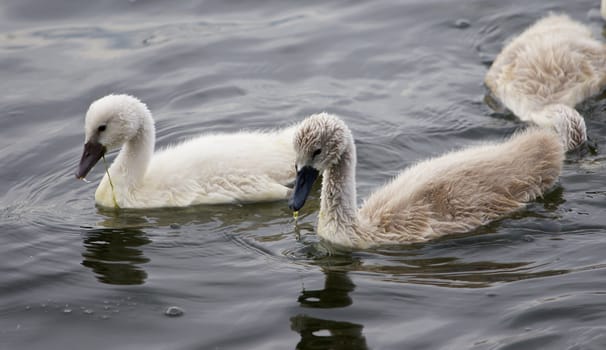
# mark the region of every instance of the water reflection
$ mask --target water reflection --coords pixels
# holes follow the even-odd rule
[[[301,339],[296,346],[297,350],[326,349],[361,350],[368,349],[366,338],[362,335],[363,326],[358,324],[348,322],[327,320],[316,318],[302,314],[292,317],[290,320],[292,330],[297,332],[301,335]]]
[[[82,254],[83,258],[82,265],[92,269],[99,281],[103,283],[119,285],[134,285],[143,284],[147,278],[147,274],[141,266],[149,261],[140,248],[145,245],[151,242],[144,232],[140,229],[128,228],[123,229],[95,229],[85,232],[83,244],[86,250]]]
[[[223,228],[228,227],[232,228],[237,232],[245,232],[251,228],[269,227],[274,220],[291,220],[291,213],[285,204],[281,201],[264,203],[251,204],[205,205],[171,208],[131,209],[118,209],[98,207],[98,213],[105,218],[96,225],[109,228],[136,227],[158,227],[192,225],[210,225],[217,228]]]
[[[372,272],[384,275],[382,278],[387,281],[441,286],[453,288],[478,288],[489,287],[496,283],[508,282],[566,274],[568,270],[554,270],[536,271],[540,266],[527,262],[497,262],[487,261],[465,262],[453,257],[436,257],[438,258],[408,259],[400,261],[400,265],[383,265],[375,264],[362,266],[358,271]]]
[[[545,269],[545,265],[535,262],[513,261],[508,262],[486,261],[470,261],[452,256],[425,257],[436,249],[457,249],[457,245],[462,243],[477,242],[481,237],[471,236],[452,241],[443,242],[439,248],[429,245],[416,245],[404,247],[389,247],[359,254],[349,253],[314,258],[310,263],[320,267],[324,275],[324,288],[311,290],[303,289],[296,300],[302,308],[315,309],[349,308],[354,302],[351,293],[357,288],[350,275],[361,272],[374,274],[377,278],[389,282],[424,284],[453,288],[484,288],[499,283],[566,274],[568,270]],[[305,313],[300,313],[290,318],[291,329],[299,333],[301,337],[296,349],[368,349],[363,332],[364,325],[352,322],[321,318]]]
[[[352,292],[355,288],[355,285],[348,276],[346,272],[325,270],[325,279],[324,288],[319,290],[303,290],[298,298],[298,302],[304,307],[317,308],[339,308],[348,306],[352,304],[352,300],[348,293]]]
[[[92,228],[83,232],[83,243],[85,250],[82,254],[83,258],[82,264],[92,270],[99,281],[103,283],[118,285],[138,285],[144,283],[148,276],[142,266],[150,261],[144,254],[141,248],[151,242],[143,230],[144,227],[150,226],[149,220],[140,213],[99,208],[99,214],[103,215],[103,219],[94,226],[101,228]]]
[[[542,264],[532,261],[510,261],[504,262],[481,260],[483,261],[466,261],[453,252],[453,256],[445,256],[425,257],[431,253],[425,250],[458,250],[460,245],[470,246],[476,244],[480,244],[481,236],[462,237],[457,240],[445,240],[432,243],[441,247],[419,245],[387,247],[364,253],[363,258],[355,255],[349,254],[338,256],[340,263],[325,265],[326,258],[312,262],[313,265],[321,265],[326,277],[324,289],[308,291],[303,290],[298,300],[304,307],[343,307],[351,304],[348,294],[356,287],[346,274],[362,272],[375,274],[382,280],[392,282],[421,284],[455,288],[482,288],[489,287],[496,283],[507,282],[566,274],[570,270],[562,269],[546,270]],[[530,237],[519,237],[524,241],[534,239]],[[329,258],[334,262],[335,255]]]
[[[203,227],[211,231],[225,229],[236,234],[253,230],[258,230],[280,221],[288,222],[290,220],[288,208],[282,202],[278,203],[262,203],[258,205],[233,205],[199,206],[179,208],[144,209],[118,209],[98,207],[97,212],[102,218],[83,232],[83,242],[85,249],[82,264],[92,269],[100,282],[111,284],[128,285],[143,284],[148,276],[142,266],[149,261],[141,248],[151,242],[145,231],[165,227],[176,229],[182,226],[195,225],[199,228]]]
[[[350,264],[342,263],[323,267],[326,278],[324,290],[303,291],[298,301],[305,307],[341,307],[351,304],[348,294],[356,287],[346,274],[352,272],[372,273],[384,281],[430,285],[454,288],[482,288],[489,287],[496,283],[508,282],[566,274],[571,271],[564,269],[546,270],[542,264],[531,261],[510,261],[506,262],[490,261],[469,261],[453,256],[424,257],[427,253],[419,254],[424,246],[416,246],[384,248],[365,255],[363,259],[353,256],[349,256]],[[458,245],[447,241],[442,249],[458,249]],[[460,241],[473,241],[475,237],[462,237]],[[464,244],[472,245],[477,243],[458,242]],[[533,239],[529,237],[520,239]]]
[[[363,335],[363,325],[349,322],[323,319],[309,316],[305,314],[298,314],[290,319],[292,330],[300,334],[301,339],[295,349],[368,349],[365,337]],[[302,307],[324,309],[348,307],[354,302],[349,294],[357,287],[345,271],[333,270],[334,266],[354,265],[355,261],[350,254],[326,257],[319,259],[313,263],[320,265],[324,274],[324,288],[316,290],[307,290],[303,289],[297,300]]]

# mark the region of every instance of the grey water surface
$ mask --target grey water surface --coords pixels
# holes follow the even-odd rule
[[[102,164],[93,169],[87,185],[73,176],[82,149],[84,113],[92,101],[111,92],[132,94],[147,102],[156,119],[159,147],[205,132],[286,126],[314,112],[327,111],[341,115],[354,132],[359,158],[357,184],[360,199],[411,163],[474,143],[505,138],[525,126],[508,113],[494,113],[485,100],[484,74],[505,40],[550,11],[561,11],[586,24],[605,42],[598,1],[457,0],[303,1],[287,0],[221,1],[106,0],[102,1],[50,0],[1,1],[0,6],[0,322],[0,349],[606,349],[606,100],[599,95],[577,107],[587,119],[589,146],[568,155],[559,184],[544,197],[516,214],[472,232],[427,243],[329,255],[314,233],[319,194],[317,189],[295,226],[286,203],[131,211],[96,208],[93,193],[103,173]]]

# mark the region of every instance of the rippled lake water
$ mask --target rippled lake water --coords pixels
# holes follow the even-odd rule
[[[506,39],[550,11],[562,11],[589,25],[601,41],[604,23],[597,15],[598,1],[407,0],[355,1],[204,1],[114,0],[90,2],[71,0],[19,0],[0,3],[0,259],[0,349],[583,349],[606,349],[606,158],[606,100],[598,96],[577,107],[586,116],[590,145],[583,152],[569,153],[559,184],[544,197],[518,213],[473,232],[427,243],[326,256],[314,233],[318,191],[295,226],[285,203],[116,212],[95,207],[93,195],[104,170],[95,167],[86,184],[72,177],[82,149],[84,112],[93,100],[111,92],[132,93],[148,103],[156,119],[159,147],[202,132],[284,126],[321,110],[340,114],[353,130],[359,155],[358,184],[360,198],[415,161],[478,141],[504,138],[523,125],[510,115],[493,112],[484,101],[483,75]],[[164,315],[170,307],[178,307],[175,317]]]

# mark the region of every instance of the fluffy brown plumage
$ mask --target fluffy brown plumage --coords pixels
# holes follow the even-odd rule
[[[538,21],[508,43],[494,61],[485,77],[485,83],[494,95],[499,100],[520,119],[543,126],[549,126],[554,114],[563,113],[574,115],[576,119],[583,119],[574,109],[575,105],[589,97],[598,94],[606,85],[606,46],[592,36],[590,29],[564,15],[551,14]],[[578,145],[586,140],[585,123],[577,122],[579,139],[575,141]],[[546,108],[557,104],[557,108]]]
[[[302,187],[310,185],[299,181],[304,175],[304,169],[313,169],[323,173],[320,211],[317,231],[320,237],[338,245],[355,248],[363,248],[383,244],[421,242],[448,234],[465,232],[515,211],[541,195],[554,184],[560,173],[565,152],[560,135],[551,129],[534,127],[522,131],[503,142],[488,143],[445,154],[439,157],[420,162],[406,169],[391,181],[370,195],[359,210],[357,206],[355,182],[356,153],[351,132],[342,120],[333,115],[323,113],[310,116],[301,123],[295,134],[294,144],[297,155],[297,166],[299,170],[293,198],[297,197]]]

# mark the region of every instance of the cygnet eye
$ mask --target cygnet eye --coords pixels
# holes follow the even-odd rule
[[[98,131],[101,132],[105,131],[106,129],[106,125],[101,125],[98,127]]]
[[[321,153],[321,149],[318,149],[314,151],[312,155],[312,159],[313,159]]]

